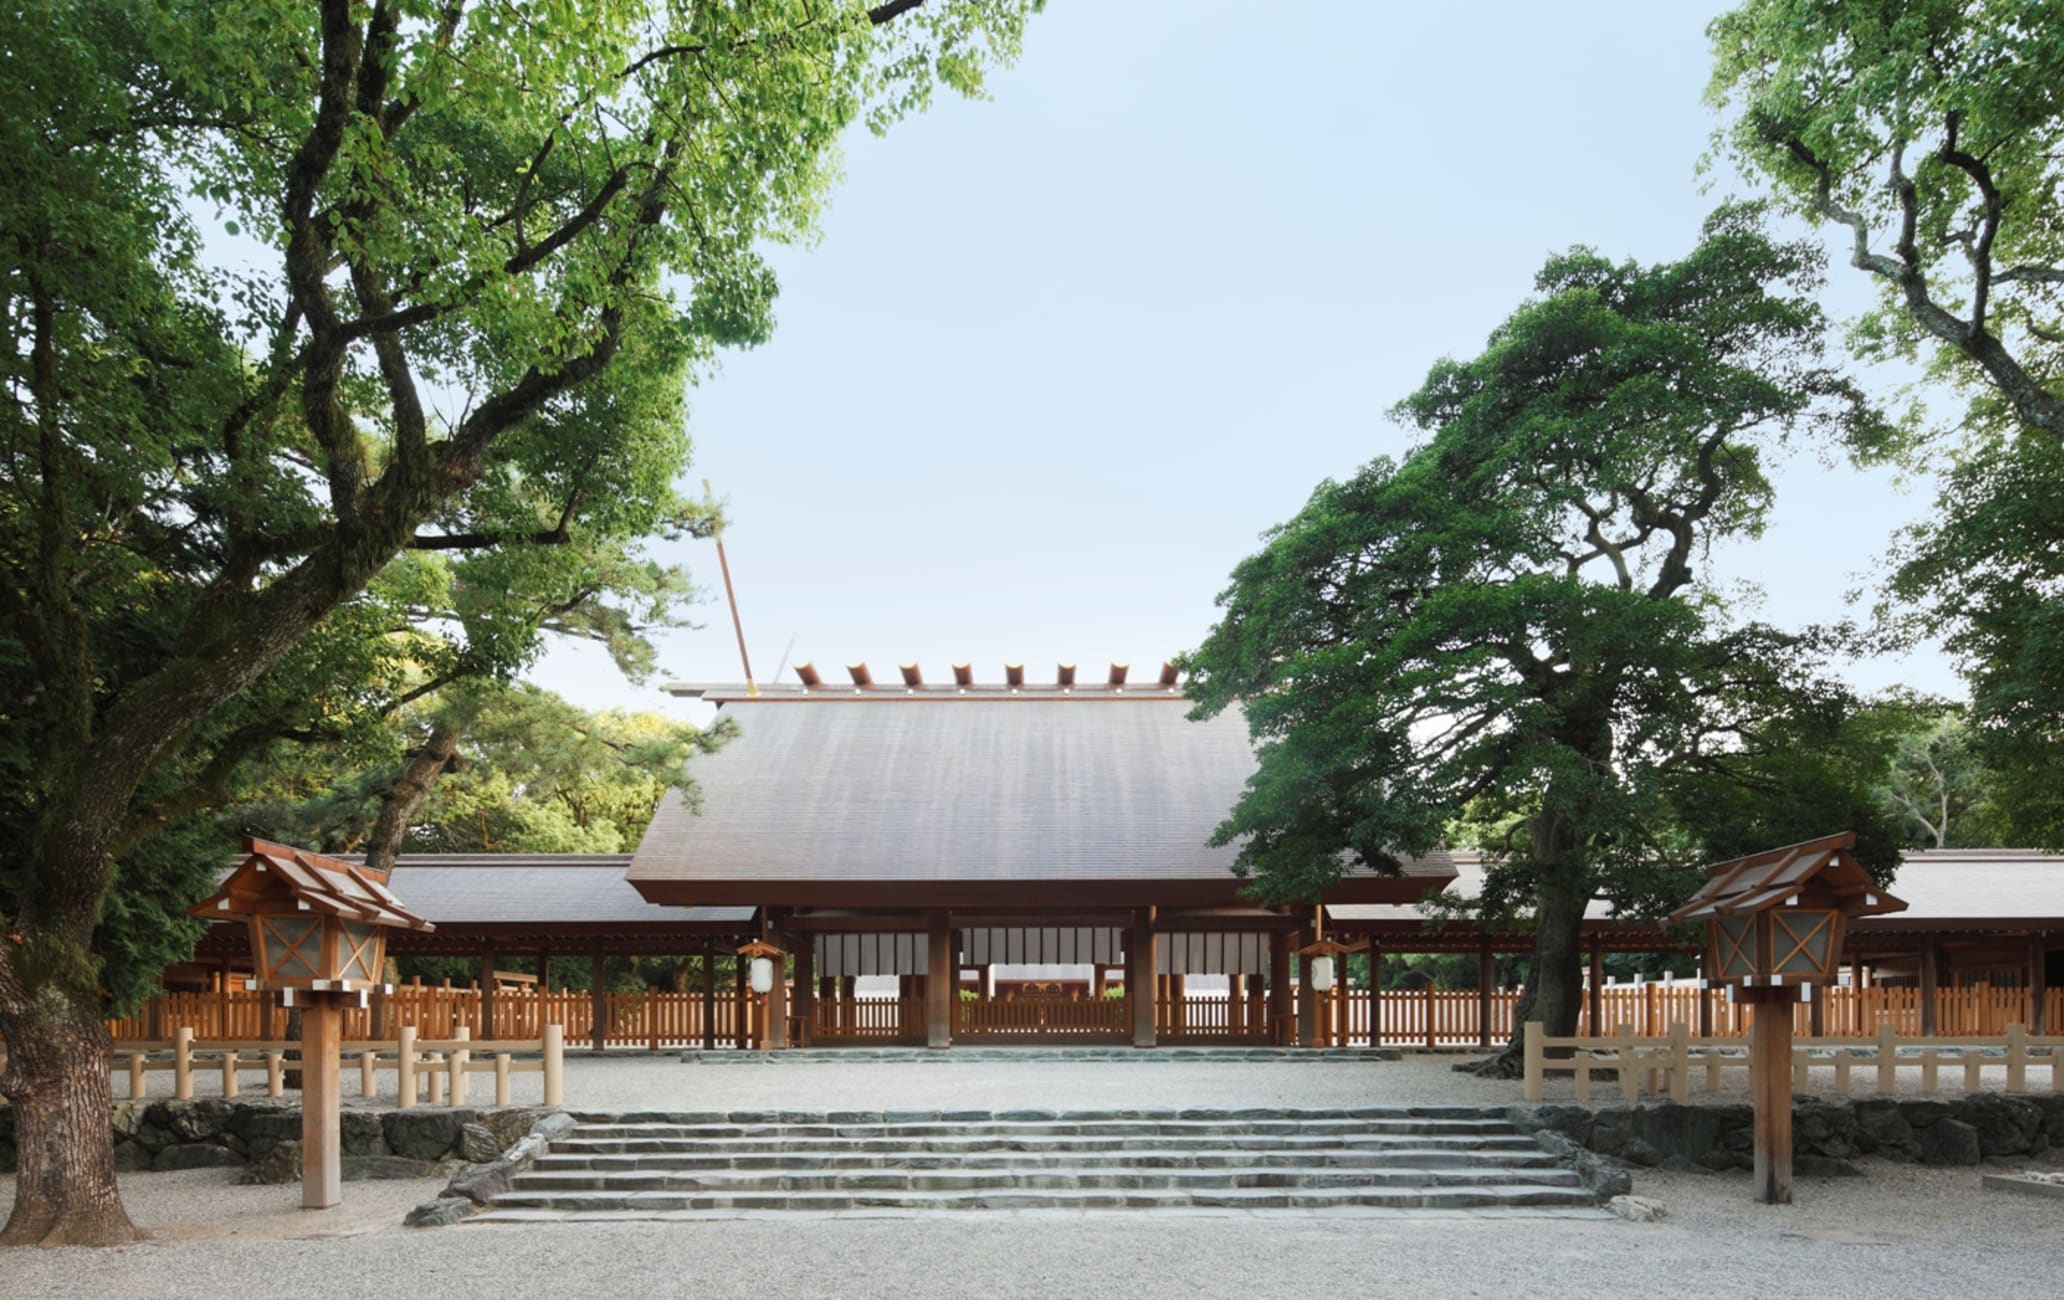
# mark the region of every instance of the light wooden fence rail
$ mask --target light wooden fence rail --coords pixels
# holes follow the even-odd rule
[[[1507,1042],[1513,1033],[1517,989],[1493,989],[1487,1000],[1476,990],[1429,987],[1401,990],[1338,989],[1321,997],[1317,1018],[1323,1044],[1369,1045],[1373,1005],[1377,1041],[1387,1045],[1433,1048]],[[601,1008],[604,1045],[652,1050],[755,1041],[757,1004],[726,989],[707,1007],[700,991],[606,992]],[[129,1018],[109,1022],[110,1035],[119,1040],[166,1040],[181,1026],[204,1040],[273,1040],[288,1037],[287,1014],[268,993],[237,991],[162,995]],[[1594,1035],[1630,1024],[1640,1036],[1662,1036],[1674,1022],[1699,1027],[1701,998],[1708,1002],[1713,1037],[1742,1038],[1752,1020],[1751,1007],[1728,1002],[1723,991],[1652,983],[1604,987],[1599,1025],[1592,1025],[1589,993],[1582,1001],[1577,1034]],[[409,1026],[426,1038],[481,1037],[486,1023],[480,989],[407,985],[388,997],[376,1029],[371,1010],[347,1011],[343,1033],[350,1039],[390,1038]],[[1132,1023],[1125,999],[960,1001],[955,1033],[973,1037],[1026,1033],[1024,1005],[1087,1007],[1048,1016],[1048,1027],[1062,1036],[1083,1032],[1122,1033]],[[1904,987],[1821,988],[1820,1037],[1871,1039],[1884,1024],[1911,1038],[1922,1031],[1921,991]],[[1261,1040],[1286,1029],[1269,1023],[1266,994],[1253,994],[1238,1006],[1219,993],[1157,1003],[1157,1032],[1171,1038]],[[826,1042],[923,1037],[922,998],[814,998],[812,1038]],[[545,1024],[560,1024],[569,1043],[593,1042],[597,1005],[589,992],[503,991],[494,995],[493,1030],[498,1037],[536,1039]],[[2029,990],[1982,985],[1938,990],[1935,1031],[1943,1036],[2002,1035],[2009,1024],[2037,1024]],[[2064,988],[2048,990],[2042,1025],[2064,1030]],[[1804,1004],[1793,1009],[1796,1035],[1812,1035],[1815,1012]],[[1101,1017],[1118,1016],[1115,1029]]]
[[[1920,1089],[1929,1095],[1938,1092],[1942,1066],[1954,1065],[1966,1092],[1983,1088],[1987,1070],[1996,1070],[2005,1092],[2027,1093],[2030,1072],[2047,1070],[2052,1093],[2064,1083],[2064,1036],[2031,1037],[2018,1022],[1997,1035],[1903,1036],[1888,1022],[1870,1040],[1828,1037],[1794,1039],[1791,1066],[1793,1092],[1811,1093],[1816,1074],[1826,1072],[1835,1094],[1849,1095],[1855,1071],[1872,1072],[1879,1095],[1896,1094],[1900,1067],[1920,1067]],[[1680,1020],[1663,1036],[1640,1035],[1627,1023],[1614,1036],[1547,1036],[1540,1022],[1528,1022],[1524,1038],[1524,1094],[1529,1101],[1543,1101],[1547,1073],[1571,1072],[1577,1100],[1589,1100],[1593,1074],[1611,1074],[1627,1100],[1664,1092],[1679,1102],[1689,1100],[1694,1072],[1702,1075],[1707,1092],[1721,1091],[1723,1070],[1750,1067],[1751,1051],[1743,1041],[1715,1036],[1695,1037]]]
[[[511,1075],[519,1073],[541,1073],[544,1105],[563,1104],[563,1032],[559,1025],[546,1025],[535,1040],[475,1040],[463,1029],[451,1039],[420,1038],[413,1027],[404,1027],[394,1041],[345,1041],[341,1047],[340,1071],[359,1074],[361,1097],[377,1096],[377,1072],[395,1071],[398,1108],[413,1109],[426,1086],[432,1104],[464,1105],[469,1094],[468,1079],[473,1072],[494,1075],[496,1105],[511,1105]],[[148,1097],[147,1073],[169,1071],[174,1075],[174,1098],[192,1099],[197,1075],[217,1074],[222,1098],[238,1097],[242,1074],[263,1071],[267,1096],[283,1096],[287,1071],[307,1069],[305,1062],[286,1059],[300,1044],[284,1040],[202,1040],[182,1026],[170,1040],[116,1040],[111,1053],[114,1071],[126,1076],[128,1100]]]

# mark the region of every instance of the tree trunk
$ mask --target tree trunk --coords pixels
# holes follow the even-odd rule
[[[1535,841],[1537,879],[1532,977],[1515,1006],[1512,1037],[1497,1055],[1462,1068],[1487,1078],[1517,1078],[1522,1076],[1524,1027],[1528,1021],[1540,1020],[1551,1038],[1575,1033],[1583,1000],[1583,918],[1590,896],[1589,880],[1566,824],[1538,829]]]
[[[433,726],[423,745],[411,754],[406,764],[382,799],[380,814],[364,846],[366,867],[391,872],[416,812],[438,778],[454,762],[460,737],[458,727],[441,718]]]
[[[22,996],[10,965],[0,961],[0,1033],[8,1042],[9,1058],[0,1089],[16,1111],[17,1177],[13,1211],[0,1236],[0,1246],[110,1245],[144,1239],[120,1203],[116,1181],[111,1127],[110,1040],[97,1006],[79,1007],[49,985],[32,997]]]

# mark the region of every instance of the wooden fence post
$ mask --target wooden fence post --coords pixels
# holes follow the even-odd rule
[[[510,1105],[511,1094],[510,1083],[510,1073],[511,1057],[508,1052],[496,1052],[494,1056],[495,1096],[495,1106],[502,1107]]]
[[[275,1050],[264,1052],[267,1081],[267,1096],[276,1098],[284,1095],[284,1053]]]
[[[377,1050],[365,1050],[360,1053],[361,1098],[373,1098],[377,1092]]]
[[[417,1029],[412,1025],[403,1025],[399,1031],[397,1065],[398,1082],[397,1089],[397,1109],[411,1109],[417,1104],[416,1045]]]
[[[2026,1073],[2027,1065],[2026,1030],[2022,1024],[2016,1023],[2008,1026],[2006,1032],[2006,1061],[2007,1077],[2006,1090],[2010,1093],[2021,1093],[2026,1091]]]
[[[1631,1102],[1639,1100],[1641,1080],[1634,1064],[1636,1058],[1635,1039],[1635,1027],[1630,1023],[1622,1023],[1618,1028],[1618,1075],[1624,1100]]]
[[[544,1026],[543,1037],[543,1103],[548,1106],[558,1106],[563,1104],[563,1027],[557,1023]]]
[[[194,1099],[194,1031],[191,1026],[182,1026],[171,1033],[171,1095],[184,1103]]]
[[[470,1062],[470,1049],[455,1049],[450,1053],[448,1065],[449,1079],[447,1094],[450,1106],[459,1107],[465,1105],[468,1089],[468,1074],[467,1067]],[[470,1026],[460,1026],[455,1029],[454,1039],[462,1042],[471,1040]]]
[[[1436,1046],[1435,1022],[1436,1008],[1435,994],[1437,981],[1430,974],[1424,986],[1424,1046],[1430,1050]]]
[[[1543,1023],[1536,1020],[1526,1022],[1524,1026],[1523,1052],[1524,1056],[1524,1094],[1527,1101],[1538,1102],[1544,1099],[1544,1063],[1545,1051]]]
[[[1690,1098],[1690,1081],[1689,1028],[1683,1021],[1676,1021],[1671,1026],[1669,1097],[1674,1101],[1686,1104]]]
[[[238,1054],[233,1047],[222,1052],[221,1061],[222,1095],[226,1098],[234,1098],[238,1096],[238,1074],[237,1070]]]
[[[143,1100],[147,1094],[145,1075],[145,1054],[141,1052],[131,1053],[129,1060],[129,1080],[130,1090],[129,1095],[131,1100]]]
[[[1896,1063],[1897,1057],[1895,1042],[1897,1034],[1896,1027],[1888,1021],[1880,1024],[1877,1035],[1876,1063],[1878,1068],[1877,1091],[1880,1095],[1897,1095]]]

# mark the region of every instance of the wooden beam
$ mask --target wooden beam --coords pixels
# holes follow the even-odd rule
[[[1590,990],[1589,995],[1589,1018],[1588,1033],[1592,1036],[1602,1036],[1611,1032],[1610,1027],[1603,1025],[1603,951],[1600,939],[1593,937],[1589,965]]]
[[[1754,1182],[1757,1200],[1765,1204],[1790,1204],[1792,1189],[1792,1092],[1791,1088],[1792,990],[1786,986],[1745,990],[1764,999],[1757,1002],[1752,1027],[1751,1062],[1751,1092],[1754,1109],[1753,1134]]]
[[[607,1023],[605,957],[600,951],[591,954],[591,1046],[593,1051],[600,1053],[606,1051],[606,1037]]]
[[[1382,1015],[1382,969],[1383,955],[1381,947],[1372,937],[1368,954],[1370,966],[1370,1002],[1369,1025],[1370,1047],[1381,1047]]]
[[[752,1047],[750,1006],[749,959],[742,955],[734,957],[735,1044],[740,1050]]]
[[[1140,908],[1135,913],[1127,938],[1127,962],[1126,985],[1132,1013],[1134,1047],[1151,1048],[1157,1044],[1155,1002],[1157,966],[1154,914],[1152,908]]]
[[[480,1037],[490,1039],[495,1038],[495,998],[497,982],[494,975],[497,957],[494,947],[488,947],[480,959],[481,1020]]]
[[[1298,1044],[1305,1047],[1321,1046],[1320,1024],[1316,1000],[1317,996],[1310,983],[1310,959],[1300,957],[1297,966],[1297,1004],[1296,1008]],[[1303,947],[1316,942],[1316,936],[1310,926],[1304,926],[1297,933],[1297,947]]]
[[[816,979],[815,974],[815,942],[813,936],[796,936],[794,954],[794,1010],[799,1032],[797,1046],[812,1046],[815,1011]]]
[[[1713,1033],[1713,989],[1709,986],[1712,975],[1708,954],[1702,949],[1698,955],[1698,970],[1700,981],[1696,1032],[1701,1037],[1711,1037]]]
[[[953,950],[950,913],[935,909],[927,917],[926,1027],[928,1046],[934,1049],[946,1049],[952,1046],[952,1015],[956,993],[955,965],[956,955]]]
[[[2030,992],[2031,1006],[2029,1018],[2029,1032],[2038,1037],[2048,1033],[2046,1006],[2048,989],[2046,935],[2038,934],[2029,941],[2029,973],[2026,985]]]
[[[341,1157],[339,1056],[342,1010],[335,994],[312,994],[301,1014],[303,1167],[303,1209],[326,1209],[341,1202]]]
[[[1919,957],[1921,1036],[1930,1037],[1938,1034],[1938,986],[1939,982],[1938,951],[1933,943],[1923,944]]]
[[[762,1030],[762,1037],[767,1047],[774,1050],[783,1050],[789,1047],[789,987],[786,958],[777,956],[769,958],[773,966],[771,986],[764,1003],[766,1022]],[[762,941],[780,948],[778,940],[783,914],[778,908],[762,909]]]
[[[1488,1050],[1491,1045],[1492,989],[1495,979],[1495,961],[1487,934],[1481,941],[1478,965],[1478,981],[1479,1049]]]
[[[705,1050],[714,1050],[716,1043],[716,950],[714,945],[706,943],[702,956],[702,990],[703,1006],[702,1045]]]
[[[1290,981],[1290,951],[1297,945],[1294,934],[1277,931],[1270,935],[1270,970],[1268,992],[1269,1034],[1272,1042],[1289,1026],[1294,1026]]]

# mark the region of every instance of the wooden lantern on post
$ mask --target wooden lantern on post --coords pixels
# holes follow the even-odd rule
[[[738,955],[749,959],[748,970],[751,990],[754,996],[752,1005],[756,1008],[758,1023],[752,1038],[759,1050],[767,1050],[771,1045],[771,1018],[769,1010],[770,997],[775,983],[785,978],[785,964],[788,953],[775,945],[759,940],[753,940],[736,949]]]
[[[284,1005],[302,1009],[303,1207],[325,1209],[341,1200],[339,1056],[342,1013],[347,1006],[365,1007],[372,992],[392,992],[382,981],[387,930],[401,928],[428,931],[435,927],[404,909],[386,887],[386,873],[246,836],[245,857],[214,894],[189,909],[197,918],[247,920],[256,977],[247,987],[280,991]]]
[[[1707,869],[1707,880],[1686,904],[1669,915],[1673,923],[1706,923],[1708,984],[1728,987],[1731,997],[1758,1007],[1752,1024],[1751,1087],[1755,1116],[1754,1174],[1759,1201],[1783,1205],[1791,1201],[1792,1148],[1791,1117],[1792,1006],[1818,986],[1835,982],[1848,921],[1854,917],[1903,911],[1907,904],[1882,890],[1853,855],[1855,834],[1847,832],[1717,864]]]
[[[1325,1011],[1325,1002],[1337,985],[1342,987],[1341,997],[1345,997],[1345,970],[1342,958],[1351,953],[1368,949],[1366,940],[1357,945],[1342,944],[1326,938],[1323,931],[1324,908],[1314,905],[1313,941],[1292,950],[1300,958],[1303,974],[1304,996],[1311,1009],[1313,1041],[1303,1044],[1314,1048],[1334,1040],[1335,1032]],[[1345,1020],[1340,1025],[1340,1046],[1345,1044]],[[1372,992],[1372,1026],[1375,1002]],[[1372,969],[1372,991],[1376,985]]]

